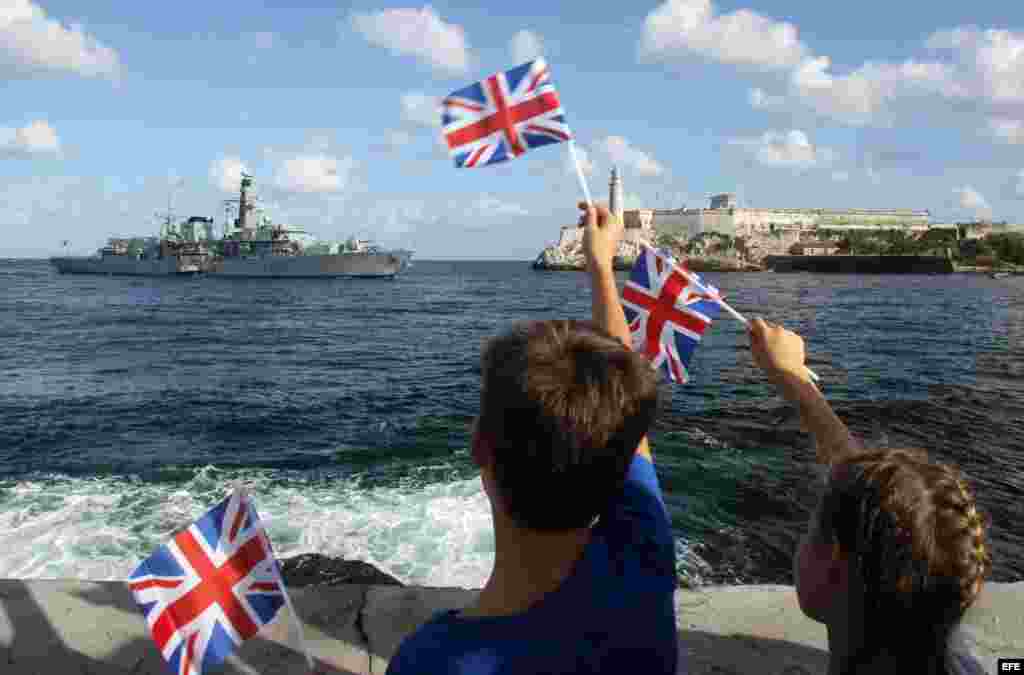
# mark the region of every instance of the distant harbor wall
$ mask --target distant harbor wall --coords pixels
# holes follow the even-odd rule
[[[938,256],[891,256],[869,255],[824,255],[820,256],[768,256],[763,260],[766,267],[776,272],[813,272],[817,273],[870,274],[902,273],[907,274],[947,274],[955,272],[952,260]]]

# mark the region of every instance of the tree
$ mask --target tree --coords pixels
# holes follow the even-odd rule
[[[887,230],[883,238],[883,245],[886,253],[890,255],[909,255],[918,253],[918,244],[908,234],[901,230]]]
[[[1000,234],[992,235],[981,241],[986,243],[991,251],[1002,261],[1008,262],[1019,265],[1024,265],[1024,234],[1018,233],[1002,233]],[[981,250],[979,245],[979,254]]]
[[[734,242],[734,246],[737,251],[743,260],[747,259],[749,255],[749,250],[747,246],[746,238],[740,236],[735,238]]]
[[[658,246],[664,248],[670,248],[676,244],[676,239],[673,235],[666,233],[656,235],[654,243]]]

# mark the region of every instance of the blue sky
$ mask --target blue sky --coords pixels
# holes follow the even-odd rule
[[[164,209],[171,193],[177,214],[217,216],[242,166],[256,175],[259,195],[278,220],[298,224],[327,239],[355,234],[415,249],[418,257],[531,258],[573,219],[580,194],[563,145],[543,147],[503,166],[456,171],[439,141],[437,97],[539,54],[544,54],[586,161],[592,192],[605,196],[609,167],[620,166],[629,206],[698,206],[714,191],[735,191],[744,205],[928,208],[937,220],[988,218],[1024,222],[1024,3],[945,3],[865,1],[854,3],[677,0],[622,3],[558,2],[392,4],[320,2],[131,3],[111,0],[0,0],[0,257],[46,256],[68,238],[75,252],[90,252],[110,236],[155,233],[154,212]]]

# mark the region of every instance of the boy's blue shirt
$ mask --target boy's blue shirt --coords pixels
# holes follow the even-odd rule
[[[670,525],[652,462],[638,454],[633,458],[621,496],[612,503],[595,525],[583,556],[562,585],[524,613],[499,617],[468,618],[457,616],[457,610],[440,612],[404,640],[390,662],[387,675],[489,675],[520,673],[641,673],[645,675],[672,674],[676,672],[675,553]]]

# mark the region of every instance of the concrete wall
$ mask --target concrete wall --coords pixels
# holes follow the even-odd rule
[[[167,675],[167,670],[125,585],[117,582],[34,581],[0,580],[0,674],[13,675],[80,673],[105,674]],[[782,586],[715,587],[699,591],[676,591],[681,672],[693,675],[756,673],[763,675],[799,675],[825,672],[827,640],[824,627],[802,616],[792,587]],[[471,604],[477,591],[393,586],[342,585],[298,588],[290,591],[308,644],[322,673],[384,673],[388,660],[403,638],[439,610]],[[1013,584],[989,584],[966,618],[967,631],[990,673],[994,673],[996,657],[1024,656],[1024,582]],[[297,674],[309,672],[287,609],[282,609],[277,618],[229,659],[223,673]]]

